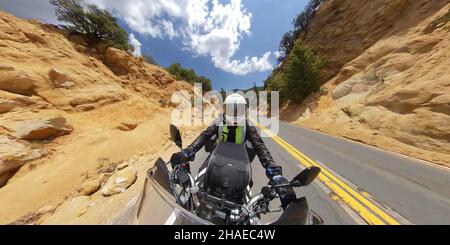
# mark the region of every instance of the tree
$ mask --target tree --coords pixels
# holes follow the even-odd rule
[[[183,80],[193,85],[195,83],[201,83],[203,91],[208,91],[212,90],[212,84],[210,79],[203,76],[197,76],[197,75],[193,69],[186,69],[182,67],[180,63],[175,63],[173,64],[172,64],[168,67],[166,69],[169,73],[176,77],[177,80]]]
[[[279,50],[282,55],[278,58],[278,62],[283,62],[286,56],[289,55],[294,45],[295,41],[299,36],[303,32],[305,32],[312,18],[314,17],[316,10],[324,0],[310,0],[303,11],[299,13],[292,23],[294,27],[292,31],[285,33],[280,42]]]
[[[310,0],[303,11],[293,20],[294,30],[304,31],[307,27],[311,20],[315,14],[317,9],[323,1],[324,0]]]
[[[282,83],[281,94],[296,102],[300,102],[312,93],[319,91],[321,85],[319,80],[321,67],[322,69],[325,64],[325,59],[321,57],[317,57],[313,51],[305,46],[299,41],[297,41],[286,64],[282,78],[285,81]]]
[[[82,0],[50,0],[50,3],[56,7],[56,13],[58,20],[69,24],[62,26],[72,32],[84,34],[88,36],[92,40],[100,40],[111,46],[127,51],[133,50],[132,46],[129,43],[127,32],[119,25],[117,20],[111,13],[106,10],[98,8],[95,4],[87,4]]]
[[[288,31],[290,32],[285,33],[282,38],[279,45],[279,49],[278,49],[281,55],[282,56],[278,57],[278,62],[282,62],[284,60],[286,55],[289,54],[293,46],[294,40],[293,31]]]

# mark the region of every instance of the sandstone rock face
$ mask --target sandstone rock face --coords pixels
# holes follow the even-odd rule
[[[21,106],[28,106],[36,103],[37,101],[36,102],[35,98],[21,95],[0,90],[0,99],[16,103]]]
[[[5,113],[13,109],[18,106],[18,103],[14,101],[8,100],[7,100],[0,98],[0,114]]]
[[[58,87],[70,87],[74,85],[74,83],[70,78],[64,71],[58,69],[54,69],[54,68],[49,71],[49,76],[52,82]]]
[[[71,34],[55,26],[41,23],[35,20],[22,20],[9,13],[0,10],[0,192],[0,224],[7,224],[17,220],[21,223],[35,223],[45,219],[49,212],[42,216],[36,209],[50,203],[56,207],[70,194],[73,194],[84,180],[84,173],[95,173],[101,162],[97,159],[106,158],[117,163],[139,154],[150,151],[155,152],[161,150],[160,141],[168,139],[163,135],[170,120],[170,111],[160,107],[158,101],[162,98],[169,98],[174,91],[182,90],[192,90],[192,86],[185,82],[176,80],[160,67],[148,64],[124,52],[109,49],[109,63],[106,57],[107,45],[91,43],[85,36]],[[79,195],[80,200],[85,200],[87,207],[100,199],[119,200],[132,193],[129,188],[127,193],[106,198],[99,192],[89,196]],[[67,209],[75,212],[74,216],[64,214],[58,219],[59,223],[73,222],[79,215],[86,219],[85,206],[79,209],[68,204]],[[143,123],[131,133],[122,133],[117,130],[118,123],[134,121]],[[108,212],[113,205],[121,205],[121,202],[105,202],[100,213],[107,219],[115,215]],[[101,174],[97,179],[103,187],[116,169],[115,166],[111,173]],[[88,195],[97,188],[94,182],[81,192]],[[100,215],[91,214],[95,219],[83,223],[97,224]],[[73,129],[67,122],[71,124],[77,131],[67,134]],[[66,133],[65,137],[53,138]],[[155,136],[149,140],[148,134]],[[126,75],[117,76],[115,72]],[[40,216],[39,221],[34,220]]]
[[[130,69],[130,56],[125,52],[121,50],[114,48],[111,47],[106,50],[105,56],[107,64],[108,64],[116,75],[125,75],[127,74],[129,69]]]
[[[136,169],[130,168],[126,168],[117,172],[113,175],[110,178],[102,188],[101,190],[103,195],[106,196],[110,196],[116,194],[118,194],[124,191],[136,181],[137,177],[137,173]]]
[[[10,223],[10,225],[37,225],[41,224],[44,219],[50,215],[55,211],[56,207],[52,205],[45,205],[43,206],[37,210],[21,217],[13,222]]]
[[[87,44],[84,37],[80,35],[76,34],[72,35],[69,38],[70,41],[78,45],[85,46],[87,46]]]
[[[405,0],[356,1],[346,0],[328,0],[320,7],[308,28],[308,32],[301,37],[302,41],[328,58],[328,64],[323,73],[325,85],[322,87],[328,89],[331,93],[313,96],[294,113],[290,110],[284,112],[284,117],[305,126],[354,139],[411,156],[450,166],[450,98],[450,74],[448,70],[450,63],[449,53],[450,47],[450,5],[448,1],[432,0],[409,1]],[[295,118],[291,115],[301,115]]]
[[[62,135],[70,133],[73,129],[71,125],[67,123],[66,119],[62,117],[55,117],[51,118],[35,121],[19,123],[16,129],[15,135],[19,138],[27,140],[43,140],[56,137]]]
[[[4,90],[10,92],[25,95],[29,95],[33,94],[34,91],[35,81],[29,77],[26,73],[19,71],[2,71],[4,72],[0,72],[0,90]]]
[[[0,135],[0,187],[4,186],[8,180],[16,170],[29,161],[35,160],[41,158],[46,155],[46,151],[42,149],[32,149],[27,143],[19,141],[8,136]]]

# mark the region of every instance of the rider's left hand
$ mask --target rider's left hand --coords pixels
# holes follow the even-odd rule
[[[195,151],[191,148],[188,147],[180,152],[176,153],[174,153],[171,157],[172,168],[173,167],[174,167],[181,164],[187,164],[191,161],[194,161],[195,159]]]
[[[184,159],[186,159],[186,160],[191,162],[195,160],[195,156],[196,154],[195,150],[189,147],[188,147],[184,149],[183,149],[181,153],[183,154]]]

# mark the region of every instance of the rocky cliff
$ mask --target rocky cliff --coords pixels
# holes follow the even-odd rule
[[[450,66],[450,0],[378,0],[374,1],[326,0],[317,11],[308,28],[300,37],[305,44],[327,58],[328,62],[323,72],[323,85],[321,92],[310,97],[301,105],[289,105],[284,108],[283,117],[287,120],[308,127],[349,138],[396,152],[444,165],[450,166],[450,74],[448,70]]]
[[[109,47],[101,43],[87,43],[82,36],[69,34],[55,27],[30,20],[22,20],[4,12],[0,12],[0,207],[0,223],[41,223],[52,214],[59,214],[59,223],[101,223],[113,216],[107,206],[112,205],[118,208],[125,201],[116,196],[129,197],[133,194],[115,195],[124,191],[136,181],[142,181],[147,168],[152,165],[155,157],[170,146],[167,133],[170,120],[170,110],[168,102],[173,91],[180,89],[193,90],[190,85],[182,81],[177,81],[163,69],[146,63],[120,50]],[[88,212],[100,205],[94,203],[101,203],[101,212]],[[57,209],[62,205],[66,210]],[[91,219],[82,219],[90,215]]]

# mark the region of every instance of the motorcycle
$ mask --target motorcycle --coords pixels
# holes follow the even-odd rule
[[[310,167],[305,169],[288,183],[280,185],[274,185],[269,182],[266,186],[263,186],[259,194],[252,196],[250,191],[252,184],[251,158],[255,158],[245,146],[224,142],[214,142],[206,147],[210,153],[198,175],[193,177],[189,168],[189,163],[186,158],[181,164],[174,165],[171,161],[166,162],[160,158],[156,161],[155,166],[149,170],[143,191],[140,196],[135,214],[135,224],[189,224],[196,225],[200,224],[207,225],[264,225],[261,216],[271,213],[282,212],[281,216],[274,222],[268,224],[273,225],[319,225],[324,223],[321,217],[311,210],[305,197],[298,198],[290,203],[284,211],[280,209],[271,210],[269,204],[278,197],[276,189],[280,187],[290,186],[295,188],[309,186],[321,171],[319,167]],[[170,128],[171,140],[182,150],[182,140],[180,130],[172,124]],[[169,218],[164,221],[164,214],[169,214]]]

